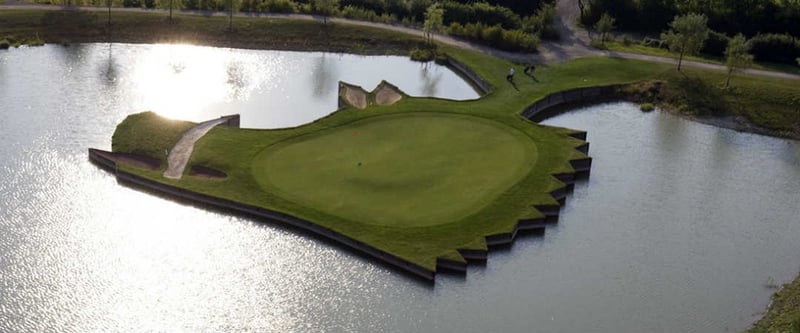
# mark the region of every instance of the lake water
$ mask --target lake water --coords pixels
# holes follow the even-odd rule
[[[798,142],[735,132],[691,122],[662,112],[641,113],[634,104],[614,103],[585,108],[547,120],[548,124],[588,130],[594,162],[590,179],[578,183],[557,224],[548,228],[544,236],[523,237],[509,249],[491,252],[486,266],[471,265],[466,276],[438,275],[435,285],[426,284],[332,244],[284,228],[182,205],[118,185],[113,176],[87,162],[86,147],[109,148],[114,126],[128,114],[150,108],[177,118],[196,120],[242,112],[243,127],[293,127],[331,112],[335,107],[336,82],[341,78],[369,89],[385,78],[410,94],[474,99],[476,93],[447,69],[436,67],[425,69],[402,58],[232,50],[182,46],[114,45],[96,44],[65,48],[50,46],[0,51],[0,195],[0,331],[73,332],[100,331],[218,331],[261,332],[314,331],[523,332],[634,331],[737,332],[747,327],[767,305],[772,291],[765,284],[788,282],[800,269],[800,146]]]

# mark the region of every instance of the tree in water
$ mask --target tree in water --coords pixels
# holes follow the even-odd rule
[[[595,29],[601,34],[601,42],[603,45],[606,41],[610,32],[614,29],[615,21],[617,20],[607,13],[603,13],[602,15],[595,25]]]
[[[726,65],[728,69],[728,73],[725,87],[729,87],[731,76],[734,71],[742,70],[751,66],[753,62],[753,55],[749,54],[749,46],[746,39],[743,34],[738,34],[730,40],[725,51],[726,61]]]
[[[443,26],[443,20],[444,10],[439,3],[434,3],[428,7],[425,13],[424,32],[426,41],[430,44],[434,43],[433,42],[433,34],[442,30]]]
[[[339,7],[339,0],[314,0],[313,4],[316,11],[323,16],[323,23],[327,25],[327,20],[329,16],[335,14]]]
[[[686,55],[692,55],[697,53],[703,46],[709,34],[709,29],[707,24],[708,18],[703,14],[690,13],[685,15],[676,16],[673,21],[669,24],[671,30],[661,33],[661,40],[666,43],[671,51],[679,54],[677,69],[680,71],[683,57]]]

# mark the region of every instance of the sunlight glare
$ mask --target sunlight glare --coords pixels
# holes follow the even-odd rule
[[[144,55],[135,71],[134,80],[138,93],[143,97],[147,108],[169,118],[193,120],[198,113],[209,105],[226,101],[232,84],[227,62],[231,56],[227,50],[223,50],[189,45],[153,45],[150,51]],[[237,91],[236,97],[246,97],[245,91],[251,90],[235,87]],[[245,71],[234,83],[248,82]]]

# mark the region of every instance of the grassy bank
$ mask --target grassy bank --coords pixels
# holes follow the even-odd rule
[[[800,276],[792,282],[783,286],[783,288],[774,294],[772,299],[772,303],[768,311],[763,318],[756,323],[748,332],[751,333],[800,333]]]
[[[732,79],[729,87],[725,88],[726,74],[721,72],[695,69],[685,67],[682,71],[670,70],[660,74],[657,78],[660,88],[657,93],[652,93],[654,82],[646,82],[632,87],[628,93],[632,94],[638,102],[654,103],[673,111],[704,121],[714,123],[719,119],[733,119],[725,123],[715,123],[738,130],[795,139],[800,139],[800,89],[795,81],[743,75],[735,75]]]
[[[228,18],[221,16],[175,15],[172,24],[164,13],[157,13],[114,11],[111,15],[111,26],[107,25],[107,13],[100,11],[60,11],[15,9],[0,11],[0,40],[5,36],[20,40],[42,39],[48,43],[64,44],[90,42],[171,43],[186,43],[212,46],[259,49],[324,51],[363,54],[390,54],[407,55],[412,48],[423,46],[422,38],[385,30],[379,30],[347,24],[325,24],[321,21],[272,18],[256,18],[234,17],[232,30],[228,30]]]
[[[676,58],[675,54],[666,49],[643,45],[636,41],[627,44],[618,40],[613,40],[605,43],[601,48],[612,51],[657,56],[661,57]],[[755,62],[751,68],[757,69],[783,72],[795,74],[800,74],[800,66],[793,66],[785,64],[762,62]],[[725,58],[702,55],[685,55],[684,59],[690,61],[720,65],[725,66]]]

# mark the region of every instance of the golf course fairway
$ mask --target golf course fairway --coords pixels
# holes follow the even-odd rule
[[[254,177],[262,187],[301,204],[348,219],[373,224],[400,227],[428,226],[453,222],[480,210],[524,176],[536,162],[536,145],[528,136],[503,124],[482,118],[448,113],[412,113],[372,117],[329,130],[317,132],[278,143],[264,150],[255,157],[251,168]]]

